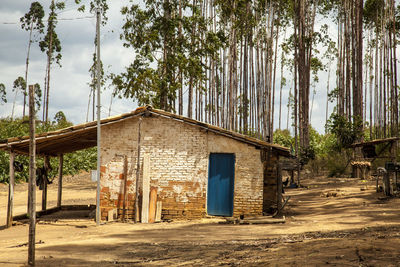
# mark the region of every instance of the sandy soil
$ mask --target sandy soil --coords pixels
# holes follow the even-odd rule
[[[200,221],[161,223],[157,224],[139,224],[112,222],[97,227],[93,221],[83,217],[68,218],[65,213],[42,218],[38,222],[37,229],[36,262],[38,266],[146,266],[150,265],[195,266],[203,265],[210,266],[222,265],[271,266],[400,266],[400,198],[384,198],[382,193],[375,193],[374,181],[361,181],[356,179],[334,178],[316,178],[302,181],[305,188],[287,189],[285,195],[291,198],[285,210],[286,224],[244,225],[221,224],[222,219],[204,219]],[[0,230],[0,266],[20,266],[25,264],[27,259],[27,251],[28,225],[19,223],[10,229]],[[65,183],[63,204],[95,204],[95,186],[86,175],[71,178]],[[15,194],[16,214],[26,212],[26,185],[17,185]],[[7,187],[0,184],[0,225],[4,225],[7,199]],[[54,206],[56,199],[56,184],[49,186],[49,207]]]

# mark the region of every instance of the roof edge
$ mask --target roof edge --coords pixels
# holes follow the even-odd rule
[[[151,113],[181,121],[181,122],[196,126],[213,132],[251,145],[265,148],[269,147],[278,150],[284,155],[288,156],[290,153],[290,149],[276,144],[271,143],[252,137],[243,134],[228,130],[190,118],[162,110],[156,109],[149,105],[140,107],[130,112],[102,119],[100,122],[103,125],[120,121],[127,119],[146,113]],[[91,121],[93,122],[82,123],[54,131],[47,132],[35,135],[35,137],[40,139],[53,137],[59,135],[67,134],[72,132],[97,127],[97,121]],[[0,149],[4,149],[9,150],[13,144],[17,144],[29,141],[29,136],[22,136],[20,137],[13,137],[6,139],[0,140]]]

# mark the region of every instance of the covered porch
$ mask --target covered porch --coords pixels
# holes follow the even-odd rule
[[[40,172],[42,172],[42,177],[50,171],[50,158],[55,157],[58,159],[57,180],[58,178],[57,202],[55,207],[48,207],[47,202],[47,186],[48,182],[47,178],[39,180],[39,185],[42,191],[41,204],[41,210],[37,212],[37,216],[46,214],[62,209],[63,175],[64,155],[88,148],[95,147],[97,144],[96,134],[97,135],[96,122],[74,126],[56,131],[36,135],[36,156],[43,158],[44,166],[35,166],[40,168]],[[14,210],[13,212],[14,200],[15,174],[20,167],[16,160],[17,155],[29,156],[29,136],[5,139],[0,141],[0,149],[9,152],[9,184],[7,210],[6,225],[7,228],[12,226],[13,220],[23,219],[27,215],[25,214],[14,216]]]

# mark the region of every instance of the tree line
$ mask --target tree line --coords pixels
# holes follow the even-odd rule
[[[122,97],[135,99],[140,105],[151,104],[156,107],[260,138],[272,142],[274,133],[274,113],[278,112],[280,130],[282,126],[282,88],[290,83],[289,109],[291,123],[294,129],[296,151],[307,153],[310,144],[309,133],[312,107],[320,71],[328,71],[326,114],[326,122],[328,122],[328,105],[333,102],[334,112],[331,120],[343,117],[358,127],[358,131],[369,128],[371,138],[398,136],[398,97],[396,52],[399,24],[399,7],[394,0],[289,0],[229,0],[144,0],[139,4],[131,4],[123,8],[121,12],[124,17],[122,38],[125,47],[132,49],[137,57],[122,73],[111,75],[116,94]],[[332,68],[336,68],[336,85],[329,84]],[[335,27],[338,36],[331,36],[330,32]],[[279,112],[273,109],[279,100]],[[276,78],[280,70],[280,85]],[[357,135],[357,142],[361,139],[361,135]],[[327,23],[319,22],[317,27],[316,19]]]
[[[283,88],[290,87],[287,109],[286,128],[293,128],[295,152],[307,154],[310,147],[310,124],[319,77],[323,71],[327,72],[326,91],[327,100],[325,120],[337,125],[343,119],[359,132],[368,129],[370,139],[398,135],[397,40],[399,36],[400,18],[400,6],[392,0],[180,0],[142,0],[137,3],[131,2],[122,8],[121,13],[124,21],[120,37],[124,46],[135,53],[135,60],[122,72],[100,77],[111,80],[114,96],[132,99],[140,105],[150,104],[155,107],[259,138],[274,143],[274,124],[278,125],[278,129],[283,129]],[[38,45],[47,57],[47,66],[43,91],[37,89],[37,98],[43,97],[43,120],[47,122],[50,84],[50,70],[53,62],[59,63],[61,46],[56,34],[57,11],[65,7],[65,2],[52,0],[45,33]],[[29,46],[35,39],[30,38],[35,31],[39,35],[44,33],[43,13],[38,2],[33,2],[29,11],[21,20],[23,29],[29,31]],[[25,94],[29,60],[28,48],[25,78],[19,77],[14,84],[15,91]],[[102,7],[105,24],[108,0],[90,1],[90,10]],[[94,85],[97,78],[91,67],[91,84]],[[77,8],[82,11],[86,6],[76,0]],[[353,141],[359,141],[364,137],[356,133]],[[328,116],[330,104],[334,107],[333,116]],[[330,85],[331,75],[336,75],[336,82]],[[330,34],[333,30],[337,31],[337,37]],[[94,98],[94,86],[90,95]],[[97,59],[94,53],[93,58],[95,64]],[[274,121],[277,113],[278,123]]]

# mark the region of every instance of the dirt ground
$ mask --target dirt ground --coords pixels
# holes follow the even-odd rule
[[[110,222],[97,227],[93,220],[81,216],[69,217],[65,214],[56,214],[38,219],[36,240],[36,266],[201,266],[224,266],[228,265],[263,266],[400,266],[400,198],[384,198],[382,193],[375,193],[374,181],[365,181],[347,178],[320,178],[302,180],[303,188],[285,189],[285,196],[292,196],[285,209],[286,224],[246,225],[221,224],[222,220],[210,218],[199,221],[141,224]],[[26,264],[27,258],[28,224],[17,223],[13,228],[0,230],[0,266],[22,266]],[[66,179],[63,194],[63,204],[95,204],[95,184],[90,181],[88,175],[82,175]],[[16,185],[15,202],[15,214],[26,213],[26,184]],[[7,201],[7,185],[0,185],[0,226],[4,225]],[[57,184],[49,185],[49,207],[56,205]],[[39,191],[36,200],[42,199]]]

